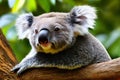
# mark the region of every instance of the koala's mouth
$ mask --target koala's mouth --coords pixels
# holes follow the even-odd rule
[[[65,46],[62,46],[58,48],[55,44],[56,43],[50,42],[46,42],[48,43],[41,43],[37,44],[38,50],[40,52],[42,52],[48,54],[55,54],[59,53],[59,52],[64,50],[66,48],[66,44]]]
[[[40,46],[44,49],[50,49],[51,47],[51,43],[49,42],[45,42],[43,43],[39,43]]]

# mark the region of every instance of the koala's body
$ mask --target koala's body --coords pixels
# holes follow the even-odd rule
[[[106,50],[100,42],[91,34],[88,31],[89,28],[93,28],[96,17],[95,10],[93,7],[87,6],[76,6],[68,13],[56,13],[54,12],[48,13],[35,17],[31,14],[24,14],[22,15],[17,19],[16,26],[18,33],[19,38],[22,39],[27,38],[29,41],[32,47],[32,49],[28,55],[18,64],[13,68],[13,71],[17,71],[18,74],[29,68],[38,67],[55,67],[61,69],[66,69],[73,70],[71,69],[81,68],[82,66],[86,66],[90,64],[107,61],[111,59]]]

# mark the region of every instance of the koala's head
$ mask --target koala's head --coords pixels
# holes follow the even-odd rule
[[[44,14],[36,17],[31,14],[24,14],[19,17],[16,22],[16,26],[18,33],[18,37],[21,39],[28,38],[32,47],[33,48],[38,52],[50,53],[52,54],[57,53],[73,45],[75,41],[77,36],[83,36],[88,33],[88,29],[93,27],[95,21],[93,20],[96,19],[96,15],[95,12],[96,12],[94,8],[89,6],[76,6],[68,13],[55,13],[53,12]]]

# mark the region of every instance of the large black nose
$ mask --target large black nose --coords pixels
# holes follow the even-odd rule
[[[49,30],[47,29],[42,29],[39,33],[38,41],[40,44],[44,43],[48,43],[49,35]]]

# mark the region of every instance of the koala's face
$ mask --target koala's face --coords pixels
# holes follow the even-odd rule
[[[58,16],[57,12],[56,15],[51,17],[35,18],[35,20],[32,25],[30,33],[30,35],[29,39],[34,48],[39,52],[52,53],[56,53],[68,47],[74,42],[73,39],[74,38],[73,33],[72,27],[70,27],[71,25],[69,24],[69,20],[66,19],[66,17],[67,15]]]
[[[80,6],[73,8],[70,13],[49,13],[41,15],[37,17],[35,17],[31,14],[25,14],[20,16],[17,20],[16,24],[18,32],[19,39],[28,38],[32,47],[33,48],[38,52],[50,53],[52,54],[57,53],[64,50],[65,49],[74,45],[75,40],[77,36],[87,34],[88,32],[88,28],[92,28],[94,24],[94,20],[96,17],[94,8],[87,6]],[[91,12],[88,11],[90,10]]]

